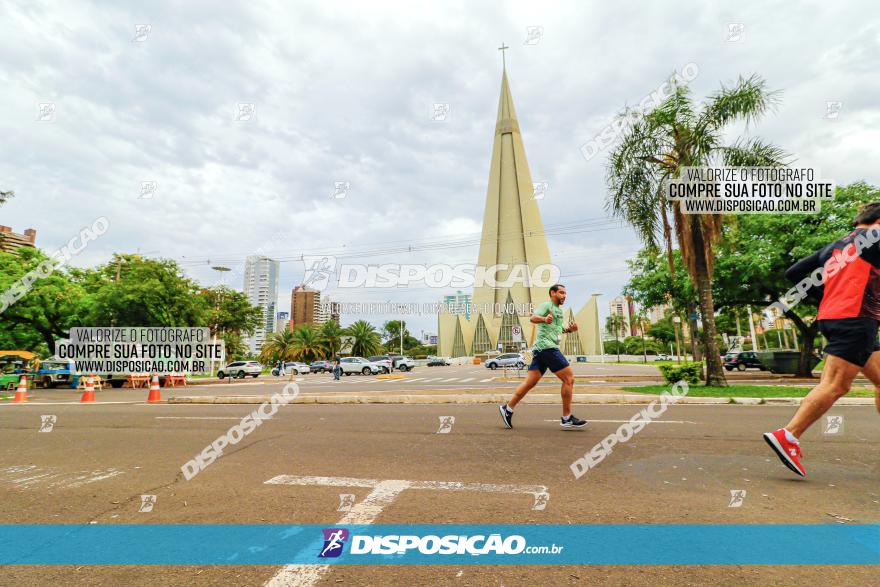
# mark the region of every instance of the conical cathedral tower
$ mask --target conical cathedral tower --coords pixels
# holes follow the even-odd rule
[[[497,265],[508,266],[495,274],[496,281],[502,283],[507,280],[516,265],[526,265],[532,268],[550,264],[550,255],[539,210],[534,195],[534,188],[506,71],[502,75],[501,87],[484,212],[478,265],[487,268]],[[531,303],[535,305],[547,300],[545,287],[531,287],[518,275],[514,275],[510,287],[493,287],[487,284],[476,284],[472,300],[478,312],[487,313],[487,308],[501,307],[511,299],[519,309]],[[500,314],[493,310],[488,313]]]
[[[520,350],[522,343],[532,344],[534,334],[530,310],[548,299],[548,286],[531,284],[528,278],[542,266],[550,266],[551,258],[538,205],[506,71],[504,67],[495,128],[477,269],[487,270],[497,284],[476,282],[472,298],[473,307],[468,320],[464,315],[441,312],[438,318],[438,355],[449,357],[476,355],[495,349],[507,351]],[[566,347],[580,353],[598,353],[602,343],[599,335],[597,302],[595,295],[577,315],[580,332],[569,335]],[[521,341],[517,341],[513,332],[516,325],[522,330]],[[545,272],[541,279],[552,278]]]

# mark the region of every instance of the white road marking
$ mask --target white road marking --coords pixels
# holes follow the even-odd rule
[[[660,424],[696,424],[696,422],[690,421],[666,420],[624,420],[602,419],[587,419],[588,423],[594,422],[611,423],[625,423],[627,422],[653,424],[651,423]],[[549,419],[544,422],[558,422],[558,419]]]
[[[78,471],[67,473],[55,468],[40,469],[35,465],[15,466],[0,470],[0,482],[4,482],[18,488],[26,488],[37,485],[46,484],[51,487],[73,488],[111,478],[123,474],[123,471],[113,468],[90,471]]]
[[[460,379],[458,378],[449,378],[442,381],[443,383],[457,381]]]
[[[194,420],[241,420],[241,418],[233,417],[222,417],[200,416],[158,416],[154,419],[171,419]]]
[[[114,404],[128,404],[132,405],[137,404],[152,405],[154,404],[146,404],[145,400],[135,401],[97,401],[93,403],[80,403],[80,401],[76,399],[72,399],[67,402],[43,402],[39,400],[29,399],[27,403],[12,404],[10,403],[0,403],[0,406],[8,405],[17,406],[22,406],[35,405],[39,406],[58,405],[77,405],[88,406]]]
[[[464,378],[466,379],[462,379],[461,382],[464,383],[474,380],[474,378]]]
[[[334,477],[279,475],[263,483],[267,484],[344,487],[364,487],[373,488],[363,501],[355,505],[335,525],[368,525],[374,523],[385,507],[392,503],[400,493],[407,489],[420,489],[487,492],[524,493],[533,495],[536,499],[539,494],[547,495],[547,487],[538,485],[516,485],[471,483],[436,481],[387,480]],[[285,565],[266,583],[266,587],[310,587],[320,581],[330,568],[330,565]],[[322,541],[316,539],[314,551],[318,552]]]
[[[483,379],[479,382],[483,383],[487,382],[491,382],[495,379],[493,378],[486,378],[488,379]]]
[[[264,385],[268,383],[264,381],[256,381],[252,382],[232,383],[221,383],[201,384],[197,387],[213,387],[224,386],[226,387],[239,386]],[[269,384],[278,383],[282,382],[278,382],[270,381]]]

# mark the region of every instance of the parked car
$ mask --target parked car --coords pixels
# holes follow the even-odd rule
[[[443,357],[439,357],[429,356],[427,365],[428,367],[437,366],[448,366],[451,364],[447,359]]]
[[[311,372],[310,366],[301,362],[285,362],[285,373],[297,375],[301,374],[307,374]],[[277,367],[276,367],[271,370],[271,375],[279,377],[280,373]]]
[[[390,353],[386,356],[391,360],[391,369],[392,371],[396,369],[405,372],[414,369],[416,365],[414,360],[410,357],[408,357],[395,353]]]
[[[740,371],[744,371],[748,368],[756,368],[763,371],[767,369],[759,359],[756,352],[752,351],[745,351],[737,353],[729,353],[725,357],[724,366],[726,370],[731,371],[735,368]]]
[[[671,356],[667,354],[663,353],[661,353],[656,356],[654,360],[657,361],[668,361],[673,360]]]
[[[53,388],[57,386],[70,387],[75,387],[76,379],[74,372],[74,362],[63,358],[56,360],[53,359],[40,362],[39,368],[33,374],[35,384],[43,388]]]
[[[310,364],[310,368],[311,372],[317,373],[332,372],[333,366],[333,361],[318,360],[320,361],[315,361]]]
[[[217,376],[222,379],[228,376],[242,379],[247,376],[251,376],[257,378],[262,371],[263,367],[258,361],[237,361],[228,364],[219,370]]]
[[[341,359],[340,365],[342,369],[342,373],[347,376],[351,375],[353,373],[359,373],[364,375],[377,374],[382,371],[382,367],[375,363],[371,362],[364,358],[360,357],[346,357]]]
[[[415,368],[416,365],[414,360],[411,357],[399,356],[393,360],[393,367],[400,371],[405,372],[409,371]]]
[[[504,353],[490,359],[485,362],[485,367],[494,370],[500,367],[515,367],[521,369],[526,365],[525,357],[520,353]]]
[[[393,368],[393,364],[391,359],[387,356],[372,356],[368,358],[369,361],[378,365],[381,367],[381,371],[384,375],[390,373]]]

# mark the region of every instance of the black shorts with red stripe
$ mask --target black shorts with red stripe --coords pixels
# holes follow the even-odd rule
[[[828,340],[828,345],[824,349],[824,353],[841,358],[853,364],[863,367],[873,352],[880,350],[880,345],[877,340],[879,321],[869,318],[846,318],[842,319],[830,319],[818,320],[819,329],[822,335]]]

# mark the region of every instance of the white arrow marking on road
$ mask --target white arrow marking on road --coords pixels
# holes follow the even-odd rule
[[[387,506],[392,503],[400,493],[407,489],[417,489],[514,493],[524,493],[533,495],[536,499],[540,493],[550,498],[546,487],[539,485],[489,484],[437,481],[391,480],[365,479],[341,477],[279,475],[264,482],[265,484],[373,488],[364,500],[356,504],[335,525],[371,525]],[[303,565],[285,565],[266,583],[266,587],[309,587],[318,582],[329,569],[331,565]],[[322,541],[316,539],[314,551],[318,552]]]

